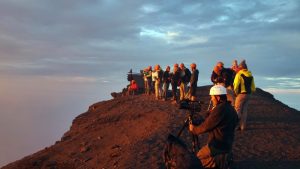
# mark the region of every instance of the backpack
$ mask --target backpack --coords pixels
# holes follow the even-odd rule
[[[190,82],[191,74],[190,70],[186,68],[185,70],[185,74],[184,81],[186,83]]]
[[[248,77],[243,74],[241,74],[242,79],[243,77],[246,92],[246,94],[251,94],[252,93],[251,88],[251,86],[253,78],[252,76]]]

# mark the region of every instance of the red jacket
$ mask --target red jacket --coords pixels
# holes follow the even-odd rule
[[[132,83],[129,88],[131,90],[138,90],[138,85],[136,83]]]

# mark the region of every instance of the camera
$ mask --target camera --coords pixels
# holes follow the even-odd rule
[[[193,112],[200,112],[201,110],[201,106],[202,102],[198,101],[192,101],[188,99],[180,101],[179,105],[179,109],[184,109],[189,110]]]
[[[179,109],[189,110],[189,119],[193,125],[200,125],[204,120],[204,118],[198,113],[195,112],[200,112],[201,110],[201,106],[202,102],[198,101],[192,101],[187,99],[185,100],[180,101],[179,105]]]

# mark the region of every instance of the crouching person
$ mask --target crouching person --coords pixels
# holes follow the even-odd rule
[[[138,91],[138,86],[135,80],[132,80],[128,88],[128,95],[136,95]]]
[[[224,160],[221,163],[219,159],[220,155],[231,154],[234,137],[235,128],[239,119],[235,110],[227,100],[226,93],[227,95],[226,88],[221,85],[214,85],[210,90],[211,99],[213,106],[211,111],[208,116],[203,123],[198,126],[193,126],[195,125],[190,124],[189,129],[193,134],[197,134],[208,133],[208,141],[206,145],[201,148],[197,154],[197,156],[200,160],[204,168],[213,168],[217,167],[221,169],[220,162],[222,166],[228,161]]]

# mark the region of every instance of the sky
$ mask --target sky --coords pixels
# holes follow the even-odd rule
[[[234,59],[240,61],[245,59],[255,79],[256,86],[272,93],[276,98],[294,108],[300,110],[300,71],[299,67],[300,61],[300,0],[254,0],[250,1],[242,0],[150,0],[64,0],[0,0],[0,7],[0,138],[0,166],[21,158],[53,144],[68,130],[74,118],[87,110],[89,105],[104,100],[111,99],[110,92],[119,91],[127,84],[126,74],[131,68],[136,72],[150,65],[160,64],[164,68],[175,63],[184,63],[188,65],[195,62],[199,70],[199,78],[198,85],[210,85],[210,76],[213,66],[219,61],[223,61],[226,67],[230,67]]]

